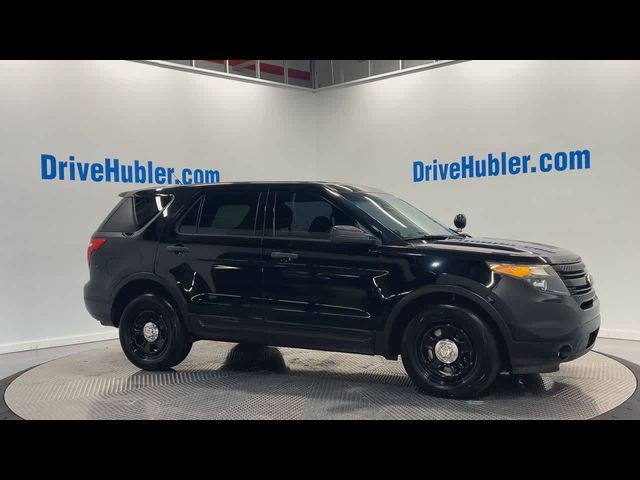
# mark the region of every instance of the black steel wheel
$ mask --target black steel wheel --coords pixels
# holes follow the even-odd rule
[[[119,326],[120,343],[126,356],[134,365],[146,370],[166,370],[176,365],[186,358],[192,346],[192,340],[172,305],[164,299],[154,294],[144,294],[132,300],[123,311]]]
[[[430,376],[440,382],[453,384],[462,380],[476,362],[476,352],[471,341],[466,333],[455,325],[447,324],[437,324],[427,330],[420,341],[415,343],[418,350],[416,354],[424,368],[429,372]]]
[[[426,308],[411,320],[403,335],[401,357],[406,370],[413,382],[422,390],[432,395],[454,398],[467,398],[479,395],[494,381],[499,371],[500,365],[498,347],[493,333],[480,317],[470,310],[452,305],[434,305]]]
[[[142,310],[137,315],[130,325],[131,330],[127,336],[127,341],[130,342],[130,349],[142,358],[149,359],[161,355],[167,344],[169,334],[167,322],[164,315],[154,310]]]

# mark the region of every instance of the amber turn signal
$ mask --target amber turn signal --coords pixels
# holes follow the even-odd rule
[[[500,264],[490,263],[489,266],[492,271],[517,278],[524,278],[545,276],[551,276],[547,265],[528,265],[506,264]]]

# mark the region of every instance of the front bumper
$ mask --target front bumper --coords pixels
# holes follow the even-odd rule
[[[573,360],[585,354],[593,347],[600,327],[600,306],[598,297],[594,295],[588,307],[573,296],[540,292],[521,280],[503,277],[494,290],[495,305],[502,315],[511,334],[511,338],[508,344],[511,373],[538,373],[556,371],[560,363]]]
[[[512,342],[511,372],[516,374],[533,373],[540,373],[557,371],[560,363],[573,360],[583,355],[593,348],[600,326],[600,314],[590,321],[582,325],[569,337],[561,340],[529,342]]]

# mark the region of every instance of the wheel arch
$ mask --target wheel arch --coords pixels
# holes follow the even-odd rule
[[[500,350],[500,355],[502,363],[505,368],[510,368],[510,345],[511,337],[508,329],[499,312],[481,296],[467,289],[456,286],[431,286],[412,292],[395,305],[390,314],[385,329],[376,341],[376,353],[393,358],[400,354],[400,345],[403,333],[410,320],[422,309],[428,305],[449,304],[466,308],[472,311],[485,321],[496,337]]]
[[[118,327],[121,315],[125,307],[131,300],[140,295],[146,293],[152,293],[160,296],[164,298],[171,304],[178,314],[180,319],[186,327],[185,319],[187,318],[186,308],[178,301],[176,297],[162,279],[157,276],[150,273],[140,273],[123,280],[116,288],[111,301],[111,321],[114,327]]]

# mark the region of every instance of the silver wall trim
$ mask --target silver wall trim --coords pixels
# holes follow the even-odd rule
[[[129,60],[136,62],[166,68],[205,75],[213,76],[238,81],[261,84],[276,87],[294,89],[313,93],[329,89],[338,88],[361,84],[412,73],[470,61],[471,60],[439,60],[433,63],[393,71],[345,82],[318,88],[312,88],[288,84],[230,73],[229,62],[225,60],[225,72],[214,71],[193,66],[177,64],[161,60]],[[318,80],[313,78],[316,73],[314,66],[314,62],[312,60],[311,72],[312,76],[312,83],[316,83]],[[334,63],[331,59],[331,67],[332,81],[335,81]],[[257,65],[255,69],[259,69],[259,61],[256,61]]]
[[[397,76],[418,72],[419,71],[442,67],[469,61],[471,60],[440,60],[433,63],[403,69],[384,73],[350,81],[313,89],[314,92],[322,91],[330,89],[344,87],[359,84],[371,82]]]
[[[330,60],[331,74],[331,80],[332,84],[335,84],[335,75],[334,60]]]
[[[129,60],[136,62],[164,68],[168,68],[181,71],[217,77],[233,80],[266,85],[283,88],[287,88],[311,92],[315,91],[312,88],[286,84],[278,82],[240,75],[231,73],[215,71],[186,65],[176,64],[160,60]],[[227,61],[224,65],[228,65]]]

